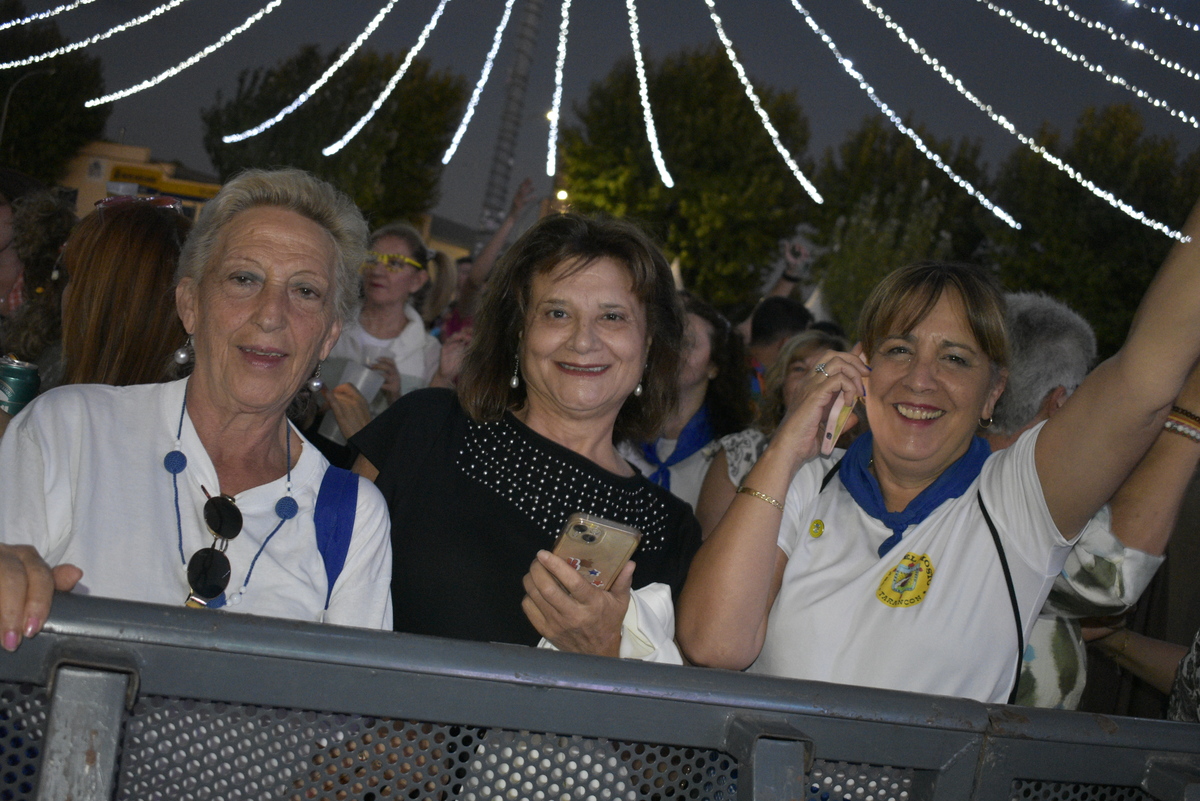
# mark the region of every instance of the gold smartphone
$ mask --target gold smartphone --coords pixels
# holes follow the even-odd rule
[[[607,590],[639,544],[642,534],[636,528],[583,513],[574,513],[568,519],[553,549],[554,554],[564,559],[594,586]]]

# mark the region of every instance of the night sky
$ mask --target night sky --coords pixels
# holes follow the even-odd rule
[[[993,13],[982,0],[877,0],[877,4],[974,92],[1026,133],[1035,134],[1044,121],[1068,133],[1086,106],[1131,102],[1154,134],[1174,136],[1184,153],[1200,147],[1200,132],[1064,58]],[[218,90],[232,94],[240,70],[273,64],[309,42],[326,48],[350,42],[384,4],[384,0],[285,0],[280,7],[231,43],[172,80],[115,103],[106,133],[109,138],[152,147],[155,159],[177,159],[194,168],[211,171],[203,146],[198,109],[212,103]],[[876,109],[787,0],[716,0],[727,31],[755,83],[794,90],[811,126],[810,156],[836,144]],[[994,167],[1018,144],[938,77],[863,5],[853,0],[804,0],[805,6],[889,105],[942,138],[966,136],[983,140],[985,160]],[[135,84],[194,54],[261,7],[267,0],[190,0],[159,18],[87,49],[102,58],[108,92]],[[1067,19],[1042,0],[994,0],[1014,15],[1182,110],[1200,115],[1200,84]],[[478,221],[508,69],[525,0],[518,0],[491,80],[460,149],[444,173],[438,214],[472,226]],[[565,125],[571,124],[570,106],[631,49],[625,4],[620,0],[573,0],[564,92]],[[544,167],[560,9],[559,0],[545,0],[511,190],[523,175],[533,176],[541,193],[550,191]],[[503,0],[450,0],[423,53],[438,67],[456,70],[474,86],[504,7]],[[1200,71],[1200,36],[1119,0],[1069,0],[1074,11],[1110,25],[1190,68]],[[643,0],[638,5],[644,53],[653,59],[717,39],[704,0]],[[56,18],[69,41],[85,38],[154,8],[161,0],[101,0]],[[402,0],[366,45],[378,50],[410,48],[436,7],[438,0]],[[1159,0],[1169,8],[1200,22],[1200,7],[1181,0]],[[28,1],[29,12],[52,8],[56,0]]]

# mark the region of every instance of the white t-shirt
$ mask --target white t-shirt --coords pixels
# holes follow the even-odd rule
[[[0,542],[33,545],[51,566],[70,562],[84,571],[76,593],[181,606],[189,594],[184,561],[214,541],[203,521],[204,487],[215,495],[220,489],[215,470],[188,416],[184,416],[180,446],[188,465],[177,477],[179,521],[177,525],[174,484],[162,460],[175,446],[187,380],[170,383],[134,386],[76,385],[57,388],[35,399],[14,419],[0,443],[0,481],[6,500],[0,507]],[[286,476],[235,496],[244,526],[225,552],[233,570],[226,594],[232,598],[242,586],[257,555],[248,586],[230,611],[389,630],[392,626],[390,520],[384,498],[373,484],[360,477],[354,530],[345,563],[323,616],[328,581],[316,541],[313,510],[328,461],[306,441],[291,472],[292,495],[301,510],[262,545],[280,520],[273,507],[286,493]]]
[[[719,447],[719,441],[714,440],[684,459],[668,468],[670,479],[670,492],[691,505],[695,509],[702,485],[708,469]],[[640,447],[629,443],[623,443],[618,447],[619,452],[645,476],[650,477],[655,473],[658,467],[649,463],[644,457]],[[677,440],[659,439],[657,443],[657,451],[659,458],[665,461],[675,450]]]
[[[382,353],[394,360],[401,378],[401,394],[427,386],[437,370],[440,356],[440,344],[435,337],[426,332],[423,320],[412,305],[406,305],[404,310],[408,323],[397,337],[390,339],[380,339],[366,332],[358,321],[346,325],[330,354],[329,359],[343,359],[367,366],[374,363]],[[367,399],[375,416],[388,405],[385,397],[380,390],[374,397]]]
[[[836,476],[821,493],[820,482],[839,457],[814,459],[799,470],[789,490],[777,545],[789,556],[779,594],[770,613],[765,643],[752,671],[764,674],[1005,702],[1015,679],[1017,663],[1016,623],[997,552],[976,499],[979,491],[1003,543],[1019,603],[1024,633],[1028,633],[1071,546],[1057,530],[1045,502],[1033,457],[1039,426],[1024,434],[1013,446],[987,458],[980,475],[962,496],[944,502],[880,558],[877,549],[893,532],[861,509]]]

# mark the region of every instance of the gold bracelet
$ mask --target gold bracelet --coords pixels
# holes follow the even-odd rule
[[[763,493],[743,485],[737,488],[736,492],[751,495],[772,505],[782,511],[784,507],[782,503],[776,499]]]

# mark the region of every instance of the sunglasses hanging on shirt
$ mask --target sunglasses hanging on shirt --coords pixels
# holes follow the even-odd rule
[[[211,546],[198,550],[187,562],[187,579],[191,592],[184,605],[194,608],[207,608],[209,602],[221,595],[228,586],[231,573],[231,565],[225,553],[229,542],[240,534],[243,525],[242,516],[232,497],[223,494],[213,497],[202,487],[208,499],[203,508],[203,515],[207,526],[214,539]]]

